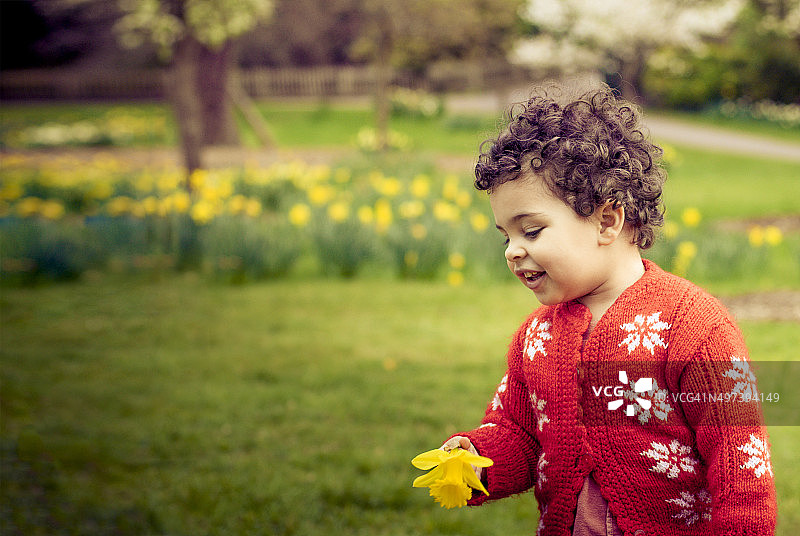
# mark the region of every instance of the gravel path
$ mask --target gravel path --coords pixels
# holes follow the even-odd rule
[[[737,133],[711,127],[699,126],[660,117],[646,117],[645,121],[655,139],[697,147],[739,154],[747,154],[791,161],[800,163],[800,143],[794,143],[766,138],[742,133]],[[798,178],[800,178],[800,168],[798,168]]]
[[[658,140],[725,152],[762,156],[796,162],[800,163],[800,144],[711,127],[701,126],[673,119],[647,115],[645,121],[654,139]],[[501,114],[510,103],[523,101],[526,97],[525,90],[517,90],[509,93],[505,100],[493,94],[471,95],[450,95],[445,102],[449,112],[476,112]],[[797,175],[800,179],[800,167]]]
[[[738,320],[775,321],[790,321],[800,323],[800,291],[776,291],[772,292],[754,293],[722,298],[721,300],[731,313]]]

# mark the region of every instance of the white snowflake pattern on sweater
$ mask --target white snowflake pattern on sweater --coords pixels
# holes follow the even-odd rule
[[[644,392],[639,392],[635,391],[635,381],[630,381],[629,385],[630,389],[624,391],[623,397],[631,402],[631,406],[640,423],[645,424],[649,422],[652,415],[661,420],[666,422],[669,414],[673,409],[669,402],[669,395],[667,389],[660,389],[655,378],[652,378],[652,388]],[[650,407],[646,408],[637,402],[637,398],[648,399],[651,403]]]
[[[550,322],[546,321],[540,323],[535,317],[527,329],[524,341],[524,354],[532,361],[537,353],[541,353],[545,358],[547,354],[545,347],[545,341],[551,340],[552,336],[549,331],[551,326]]]
[[[542,488],[542,484],[548,480],[544,471],[545,467],[550,463],[545,459],[545,453],[543,452],[540,456],[537,465],[537,486],[540,490]]]
[[[657,473],[665,473],[668,478],[677,478],[682,471],[689,473],[695,473],[699,462],[692,454],[692,447],[681,444],[676,438],[667,445],[656,441],[651,442],[652,449],[641,452],[640,454],[657,461],[650,470]]]
[[[623,324],[619,327],[627,334],[626,338],[617,346],[627,346],[629,355],[641,345],[645,348],[653,355],[656,347],[667,348],[667,344],[662,337],[661,331],[671,327],[669,324],[660,320],[660,311],[647,316],[641,315],[636,315],[633,322]]]
[[[732,367],[723,373],[723,376],[734,380],[734,385],[730,392],[736,400],[748,402],[758,399],[755,374],[751,370],[749,362],[742,358],[735,356],[731,356]]]
[[[666,502],[675,504],[681,510],[676,514],[671,517],[678,519],[683,520],[688,527],[699,521],[711,521],[711,495],[707,489],[701,489],[695,493],[688,491],[684,491],[680,492],[680,497],[666,500]]]
[[[505,374],[502,379],[501,382],[496,391],[494,397],[492,401],[492,409],[495,411],[499,409],[503,409],[501,398],[500,399],[501,394],[505,392],[507,388],[508,374]]]
[[[537,416],[537,426],[539,431],[541,432],[545,423],[549,423],[550,421],[549,417],[544,413],[544,408],[547,402],[543,399],[539,398],[535,392],[531,392],[530,397],[533,408]]]
[[[739,467],[742,469],[752,469],[756,477],[760,479],[767,471],[771,477],[774,477],[771,465],[769,448],[766,442],[750,433],[750,441],[747,443],[736,448],[750,456],[748,460]]]

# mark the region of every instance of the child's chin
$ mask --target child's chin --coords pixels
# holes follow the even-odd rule
[[[571,298],[567,298],[564,296],[555,296],[549,295],[545,293],[538,293],[534,292],[535,295],[540,304],[548,306],[552,306],[571,301]]]

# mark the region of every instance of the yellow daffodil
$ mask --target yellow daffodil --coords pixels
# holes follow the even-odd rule
[[[768,245],[772,246],[776,246],[780,244],[783,239],[783,235],[781,230],[778,226],[770,225],[764,229],[764,240]]]
[[[241,194],[238,194],[231,197],[228,201],[227,208],[230,213],[236,215],[240,214],[244,212],[247,201],[247,197]]]
[[[389,198],[397,196],[401,192],[402,188],[402,183],[397,179],[393,177],[387,177],[382,180],[376,184],[376,190],[382,195]]]
[[[442,196],[446,199],[455,201],[459,193],[458,182],[458,178],[454,175],[447,175],[445,179],[442,190]]]
[[[489,218],[482,213],[476,212],[471,215],[470,219],[470,223],[473,229],[477,232],[481,233],[487,229],[490,223]]]
[[[258,199],[254,198],[249,198],[246,202],[244,206],[244,213],[248,216],[252,218],[256,218],[261,214],[262,210],[262,204]]]
[[[688,227],[697,227],[702,219],[702,215],[698,209],[694,207],[690,207],[683,210],[681,217],[682,222]]]
[[[219,197],[223,199],[227,199],[232,196],[234,191],[234,187],[232,182],[229,178],[225,178],[219,182],[217,190]]]
[[[215,215],[214,206],[208,200],[200,200],[192,206],[190,213],[191,218],[199,225],[204,225],[211,221]]]
[[[158,213],[159,204],[159,200],[153,196],[149,196],[140,201],[146,215],[152,215]]]
[[[291,224],[297,227],[303,227],[308,224],[311,218],[311,210],[306,204],[296,204],[289,209],[288,218]]]
[[[692,261],[697,254],[698,250],[697,245],[691,241],[683,241],[678,244],[675,259],[674,257],[672,271],[677,275],[684,276],[686,273]]]
[[[671,220],[665,220],[663,227],[663,233],[664,237],[668,240],[674,239],[678,235],[679,231],[679,227],[677,223]]]
[[[330,179],[332,174],[331,169],[328,165],[323,164],[319,164],[312,167],[308,169],[307,173],[312,181],[317,182],[328,182]]]
[[[424,214],[425,210],[425,205],[421,201],[415,200],[410,200],[412,201],[407,201],[400,204],[398,211],[401,217],[405,219],[412,219],[417,218]]]
[[[379,233],[385,233],[393,222],[393,216],[391,204],[385,199],[379,199],[375,204],[374,211],[376,227]]]
[[[16,206],[16,211],[18,215],[24,218],[32,216],[36,214],[40,209],[42,201],[40,198],[34,197],[25,197],[18,202]]]
[[[18,183],[10,182],[0,186],[0,199],[12,201],[21,197],[24,193],[23,189]]]
[[[444,222],[454,222],[458,221],[460,214],[459,208],[444,201],[438,201],[434,204],[433,211],[434,217],[438,220]]]
[[[374,219],[374,213],[372,207],[368,206],[360,206],[357,211],[357,216],[360,222],[366,225],[371,224]]]
[[[350,208],[347,203],[339,201],[332,204],[328,207],[328,215],[331,220],[335,222],[342,222],[347,220],[350,214]]]
[[[208,170],[202,169],[195,169],[191,174],[188,179],[192,190],[197,190],[202,189],[205,185],[208,179],[209,174]]]
[[[418,198],[423,198],[427,197],[430,191],[430,180],[428,176],[424,175],[418,175],[411,181],[410,190],[413,195]]]
[[[451,267],[457,270],[461,269],[465,266],[466,260],[463,254],[456,252],[449,255],[449,263]]]
[[[666,144],[661,144],[663,152],[663,160],[666,164],[671,165],[679,164],[682,160],[679,153],[673,146]]]
[[[106,212],[113,217],[121,216],[132,212],[133,200],[126,196],[120,196],[112,199],[106,204]]]
[[[61,219],[65,213],[65,208],[62,202],[58,200],[54,200],[47,200],[41,203],[39,210],[40,214],[47,219],[54,220]]]
[[[102,182],[98,181],[91,185],[91,186],[86,193],[87,198],[91,199],[102,200],[109,198],[113,193],[113,188],[111,184],[107,182]]]
[[[191,205],[191,198],[187,192],[183,191],[178,191],[170,196],[171,202],[171,210],[177,213],[182,214],[186,213],[189,209]]]
[[[472,197],[470,193],[466,191],[460,191],[456,194],[455,201],[456,205],[462,208],[468,208],[472,201]]]
[[[678,244],[677,250],[677,254],[679,257],[690,258],[688,259],[694,258],[697,254],[698,249],[696,244],[691,241],[683,241]]]
[[[450,286],[456,287],[461,286],[464,282],[464,277],[463,273],[459,271],[453,270],[448,273],[447,277],[447,281]]]
[[[754,226],[749,229],[748,234],[748,240],[751,245],[752,246],[757,248],[762,246],[764,241],[764,229],[760,226]]]
[[[330,186],[321,184],[312,187],[308,192],[309,201],[316,206],[327,204],[335,195],[335,191]]]
[[[417,223],[411,226],[410,230],[412,237],[418,240],[423,240],[427,235],[427,228],[422,224]]]
[[[475,473],[473,466],[480,467],[489,467],[494,463],[488,458],[476,455],[462,449],[457,448],[448,452],[438,449],[429,451],[416,456],[411,463],[417,468],[430,471],[414,480],[412,487],[429,487],[431,496],[444,508],[463,507],[472,496],[472,488],[477,489],[489,496],[488,492]]]
[[[182,181],[181,176],[176,172],[166,172],[157,179],[156,184],[158,191],[164,194],[170,193],[178,187]]]

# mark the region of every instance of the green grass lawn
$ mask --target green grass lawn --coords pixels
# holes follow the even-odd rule
[[[364,280],[355,282],[295,280],[237,287],[209,285],[191,276],[151,282],[96,275],[81,283],[2,291],[2,343],[0,528],[4,534],[172,534],[176,535],[299,534],[532,534],[536,528],[535,500],[531,493],[475,509],[443,510],[410,481],[420,473],[408,463],[416,453],[435,447],[452,432],[475,426],[504,369],[504,353],[513,330],[535,305],[529,293],[512,285],[450,287],[444,284]],[[773,458],[782,516],[779,535],[790,536],[800,529],[800,473],[796,465],[797,427],[772,428]],[[754,359],[796,359],[796,323],[742,323]]]
[[[741,155],[728,154],[676,145],[677,156],[669,168],[669,176],[664,188],[664,201],[668,211],[668,216],[677,219],[685,207],[698,207],[706,219],[713,220],[725,219],[732,220],[791,214],[800,214],[800,199],[797,194],[800,180],[800,163]]]

